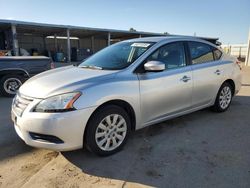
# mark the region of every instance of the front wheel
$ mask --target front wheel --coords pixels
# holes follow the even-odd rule
[[[95,112],[88,123],[85,138],[87,148],[93,152],[98,155],[105,156],[110,155],[117,152],[122,149],[127,139],[131,129],[131,124],[130,119],[126,111],[120,107],[115,105],[109,105],[102,108]]]
[[[231,84],[230,84],[226,82],[220,87],[219,92],[218,92],[216,100],[213,107],[212,106],[213,111],[219,112],[223,112],[227,110],[228,109],[230,105],[232,100],[233,92],[232,92],[233,90]]]

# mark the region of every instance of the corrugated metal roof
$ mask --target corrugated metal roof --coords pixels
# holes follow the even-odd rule
[[[122,34],[135,35],[154,36],[167,36],[186,37],[194,37],[194,36],[176,35],[168,35],[161,33],[148,32],[140,31],[130,31],[124,30],[110,29],[98,28],[90,27],[76,26],[68,25],[50,24],[44,23],[30,22],[24,21],[12,20],[0,19],[0,25],[12,24],[20,26],[23,28],[29,27],[39,28],[43,27],[49,29],[71,29],[72,31],[75,30],[83,30],[91,32],[98,32],[107,33],[109,32],[115,34]],[[216,43],[218,39],[219,38],[204,37],[196,36],[198,38]]]

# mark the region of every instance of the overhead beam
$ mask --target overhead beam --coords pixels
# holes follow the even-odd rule
[[[138,38],[138,35],[123,35],[119,36],[112,36],[112,39],[124,39],[125,40],[134,38]]]
[[[83,35],[84,34],[80,34],[74,33],[74,37],[75,36],[82,39],[87,38],[91,38],[92,36],[96,37],[101,36],[102,38],[106,38],[106,33],[101,33],[101,34],[97,32],[92,32],[94,33]]]

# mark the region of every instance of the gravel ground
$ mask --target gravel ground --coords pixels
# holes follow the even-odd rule
[[[11,99],[0,97],[0,187],[103,187],[144,187],[148,186],[159,187],[223,187],[227,188],[240,187],[250,187],[250,68],[243,68],[244,75],[242,88],[240,92],[234,99],[230,108],[227,112],[218,114],[206,109],[145,128],[132,134],[125,148],[119,153],[109,157],[102,158],[98,157],[87,151],[82,150],[60,153],[47,150],[32,148],[26,145],[17,137],[10,119],[10,111]]]

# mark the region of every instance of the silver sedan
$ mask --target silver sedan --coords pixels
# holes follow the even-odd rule
[[[83,62],[78,66],[70,66],[47,71],[32,78],[22,85],[13,101],[12,110],[12,118],[16,132],[28,145],[56,150],[73,150],[85,147],[99,155],[110,155],[120,150],[124,145],[131,131],[137,130],[162,121],[205,108],[210,107],[217,112],[225,112],[229,107],[233,97],[241,88],[241,72],[237,60],[225,54],[216,46],[208,42],[192,37],[153,37],[129,40],[117,43],[100,51]]]

